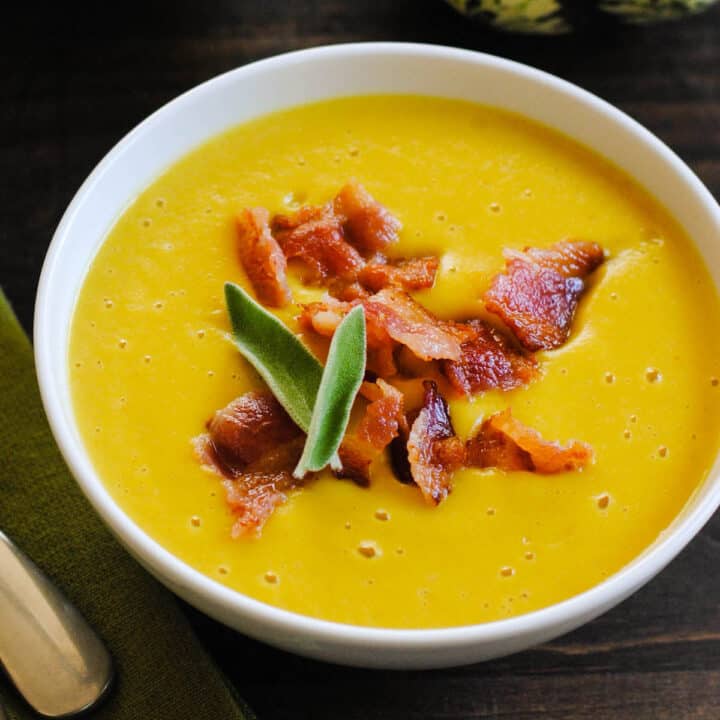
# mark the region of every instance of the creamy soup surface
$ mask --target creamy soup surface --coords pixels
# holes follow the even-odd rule
[[[219,135],[172,166],[132,203],[112,228],[90,268],[77,302],[68,351],[75,414],[87,449],[110,494],[141,528],[175,555],[217,581],[272,605],[323,619],[370,626],[428,628],[492,621],[544,607],[593,587],[633,559],[671,523],[706,476],[717,452],[720,424],[720,337],[707,330],[720,320],[718,299],[710,277],[694,246],[667,212],[625,175],[589,150],[522,117],[469,103],[420,97],[380,96],[333,100],[264,117]],[[233,281],[252,291],[237,256],[234,215],[242,207],[261,206],[278,213],[328,201],[349,178],[356,178],[404,223],[396,256],[438,255],[441,259],[436,285],[415,297],[443,319],[483,317],[482,291],[503,267],[503,248],[544,247],[569,237],[598,241],[610,253],[607,261],[591,278],[565,346],[538,354],[543,376],[526,388],[508,392],[492,391],[468,400],[446,393],[457,434],[465,439],[488,414],[511,406],[514,415],[552,440],[580,439],[593,446],[597,462],[582,471],[554,475],[469,469],[456,472],[452,494],[436,509],[424,503],[417,489],[397,482],[384,456],[374,464],[368,490],[324,474],[291,496],[270,518],[260,537],[231,538],[232,519],[219,478],[198,465],[191,443],[213,412],[244,392],[264,385],[228,339],[229,324],[223,298],[223,282]],[[304,286],[290,271],[295,304],[318,299],[324,289]],[[392,379],[412,403],[419,400],[419,380]],[[277,313],[288,326],[299,332],[296,304]],[[363,541],[373,541],[380,552],[370,559],[357,551]],[[303,337],[322,358],[328,343]]]

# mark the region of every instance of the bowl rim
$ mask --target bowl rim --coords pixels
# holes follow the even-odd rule
[[[234,82],[245,75],[311,59],[390,54],[427,60],[448,59],[519,73],[535,83],[575,97],[600,114],[621,125],[661,158],[720,223],[720,208],[711,194],[685,163],[657,137],[625,113],[586,90],[534,67],[485,53],[451,47],[419,43],[365,42],[321,46],[282,54],[240,66],[197,85],[160,107],[123,137],[99,162],[73,197],[54,234],[43,265],[36,298],[34,332],[36,370],[43,404],[54,436],[64,458],[80,488],[116,538],[150,571],[175,587],[212,601],[213,607],[227,615],[241,614],[248,621],[282,633],[299,633],[318,642],[328,641],[386,649],[416,649],[451,646],[459,648],[510,639],[555,626],[574,627],[615,605],[653,577],[689,543],[720,505],[720,482],[716,484],[684,517],[679,515],[659,539],[610,577],[582,592],[547,607],[504,619],[475,624],[429,628],[401,628],[366,626],[326,620],[279,608],[234,590],[200,572],[163,547],[126,514],[107,491],[90,461],[84,445],[77,451],[72,441],[52,368],[55,364],[47,341],[52,321],[52,286],[79,205],[136,137],[202,94]],[[62,364],[67,372],[67,355]]]

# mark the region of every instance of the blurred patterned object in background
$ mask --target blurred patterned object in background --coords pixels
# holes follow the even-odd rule
[[[625,23],[646,24],[676,19],[699,13],[714,4],[718,0],[446,0],[458,11],[474,19],[478,19],[496,28],[510,32],[540,34],[562,34],[570,32],[600,17],[613,18]]]

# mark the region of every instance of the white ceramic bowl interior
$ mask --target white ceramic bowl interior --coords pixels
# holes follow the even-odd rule
[[[539,611],[491,623],[444,629],[418,630],[375,629],[328,622],[277,609],[229,589],[198,572],[160,546],[114,503],[95,471],[81,440],[71,406],[67,361],[69,328],[77,295],[91,261],[113,223],[140,192],[167,167],[197,145],[229,127],[270,112],[324,98],[369,93],[411,93],[458,98],[502,107],[525,115],[557,129],[596,150],[630,173],[671,211],[696,242],[717,284],[720,280],[720,208],[695,175],[663,143],[623,113],[578,87],[526,66],[487,55],[437,46],[379,43],[325,47],[283,55],[243,67],[209,81],[169,103],[138,126],[105,157],[77,193],[59,225],[47,255],[38,292],[35,321],[35,347],[38,377],[47,414],[61,451],[87,497],[116,536],[147,569],[181,597],[213,617],[249,635],[294,652],[339,663],[369,667],[428,668],[468,663],[514,652],[565,633],[614,606],[657,574],[695,535],[720,504],[718,465],[675,522],[639,557],[603,583],[575,597]]]

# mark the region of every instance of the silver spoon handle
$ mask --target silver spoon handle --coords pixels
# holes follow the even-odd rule
[[[49,579],[0,531],[0,662],[19,691],[37,712],[48,717],[66,717],[91,707],[102,697],[112,681],[112,661],[105,646],[74,606],[69,603]]]

